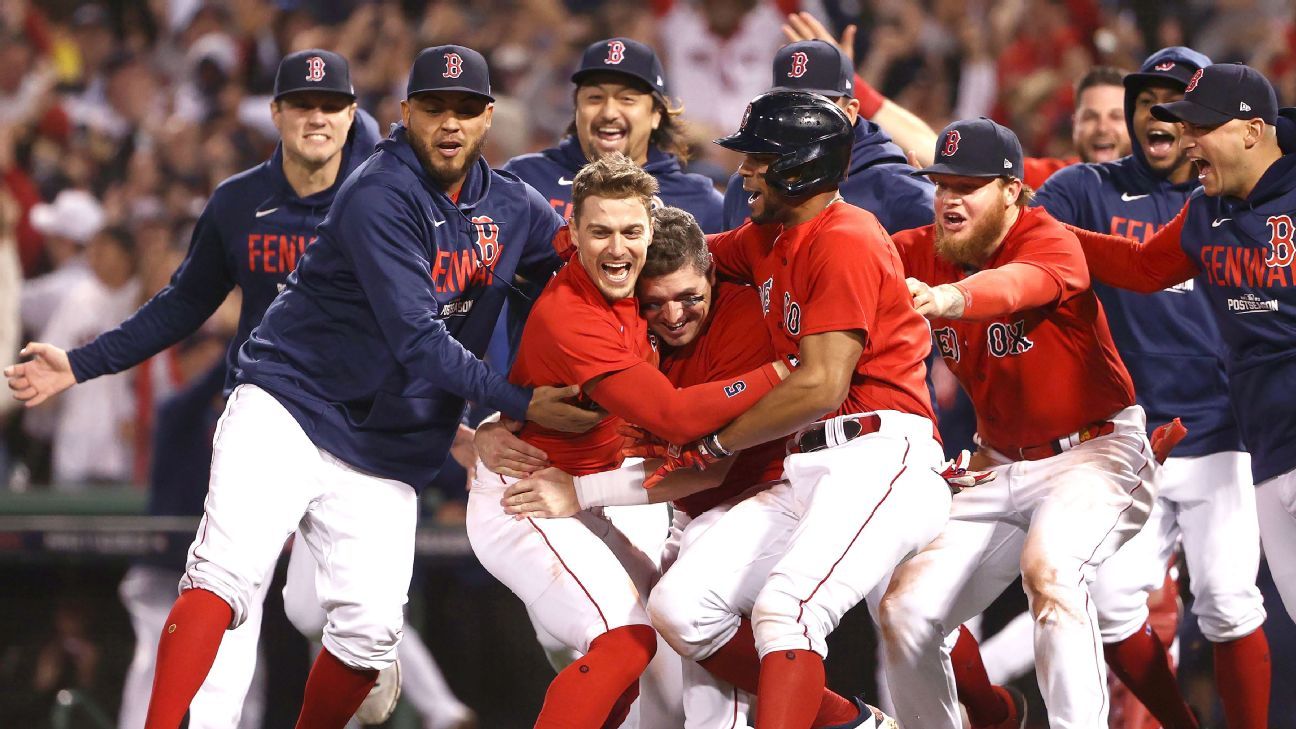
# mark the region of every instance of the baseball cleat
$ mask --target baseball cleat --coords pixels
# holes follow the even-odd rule
[[[850,722],[829,727],[823,729],[900,729],[897,721],[877,708],[867,704],[859,697],[852,698],[859,712],[858,717]]]
[[[354,717],[361,725],[374,725],[381,724],[391,717],[397,705],[401,690],[401,676],[399,659],[386,668],[380,671],[376,682],[356,712]]]

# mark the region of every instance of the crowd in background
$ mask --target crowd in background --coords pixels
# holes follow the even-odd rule
[[[268,157],[276,141],[268,104],[275,68],[283,54],[307,47],[328,47],[349,57],[360,104],[385,125],[396,121],[409,63],[419,48],[448,41],[475,47],[489,58],[498,102],[486,155],[492,165],[554,143],[571,123],[569,75],[586,43],[616,34],[654,44],[665,62],[671,96],[683,106],[691,137],[691,168],[723,183],[734,163],[708,140],[732,130],[748,100],[768,86],[768,60],[783,41],[781,25],[787,11],[810,10],[839,32],[849,23],[859,24],[852,49],[861,77],[938,129],[953,118],[988,115],[1017,130],[1030,154],[1068,156],[1073,82],[1095,63],[1133,69],[1149,49],[1188,43],[1218,61],[1246,61],[1267,75],[1288,103],[1296,97],[1296,7],[1282,0],[1161,3],[1153,0],[923,0],[473,0],[359,0],[127,0],[83,5],[74,0],[0,0],[0,360],[15,361],[21,341],[37,339],[70,348],[117,324],[163,285],[184,255],[193,221],[219,181]],[[128,373],[97,379],[21,416],[9,397],[0,398],[0,484],[17,490],[53,482],[58,489],[85,490],[97,483],[142,483],[148,462],[149,424],[154,403],[219,357],[233,319],[218,316],[201,334]]]

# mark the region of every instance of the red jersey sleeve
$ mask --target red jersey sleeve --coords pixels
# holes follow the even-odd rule
[[[729,278],[747,283],[753,283],[753,263],[758,257],[761,249],[770,245],[777,236],[781,226],[771,225],[757,225],[749,221],[733,230],[707,235],[707,242],[718,273]]]
[[[1122,237],[1097,233],[1067,226],[1078,238],[1093,277],[1112,286],[1144,293],[1153,293],[1195,277],[1201,269],[1182,249],[1180,239],[1190,200],[1175,218],[1145,243]]]
[[[591,398],[608,411],[672,443],[688,443],[720,428],[751,407],[780,381],[772,364],[765,364],[740,376],[680,389],[676,389],[658,369],[641,361],[635,368],[624,370],[597,383],[589,393]]]
[[[817,235],[808,255],[809,272],[807,301],[801,302],[801,332],[803,336],[832,331],[860,330],[868,334],[877,314],[879,292],[885,275],[893,275],[904,281],[904,270],[890,270],[896,261],[888,252],[893,246],[889,237],[874,217],[862,226],[836,224]]]
[[[1021,211],[1022,219],[1015,224],[1022,235],[1009,235],[995,258],[994,267],[975,273],[956,284],[965,294],[966,306],[963,318],[974,320],[987,319],[1033,308],[1056,305],[1090,289],[1090,277],[1077,238],[1040,209]]]

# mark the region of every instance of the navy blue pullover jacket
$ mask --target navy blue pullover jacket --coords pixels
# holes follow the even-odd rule
[[[1296,155],[1289,151],[1265,172],[1247,199],[1209,197],[1199,190],[1190,197],[1179,239],[1184,253],[1199,267],[1213,315],[1227,347],[1227,367],[1233,405],[1247,449],[1251,452],[1253,476],[1257,484],[1296,468],[1296,229]]]
[[[659,196],[665,204],[683,209],[694,216],[705,233],[722,232],[723,199],[707,177],[697,174],[683,172],[678,158],[650,145],[647,161],[643,168],[657,180],[659,185]],[[556,146],[539,152],[519,156],[508,161],[503,167],[537,189],[564,218],[570,217],[572,182],[575,175],[588,162],[575,136],[567,136]]]
[[[469,171],[456,204],[429,179],[411,146],[405,128],[398,125],[372,156],[345,181],[313,244],[238,355],[238,382],[262,386],[287,408],[314,444],[360,470],[407,483],[418,491],[431,482],[447,454],[467,399],[517,419],[524,419],[531,392],[515,385],[480,361],[514,277],[544,282],[561,263],[551,241],[563,221],[542,196],[512,174],[493,172],[481,158]]]
[[[366,111],[357,110],[337,178],[330,188],[304,198],[297,195],[283,173],[282,143],[267,161],[224,180],[214,192],[195,225],[187,255],[168,284],[121,325],[68,354],[77,382],[124,371],[193,333],[215,312],[236,284],[241,288],[243,297],[238,329],[228,349],[226,389],[233,388],[233,365],[239,349],[279,291],[308,245],[314,240],[316,227],[323,219],[346,177],[368,158],[381,138],[375,120]]]
[[[1105,308],[1115,344],[1133,379],[1139,403],[1147,410],[1149,430],[1177,416],[1182,418],[1189,434],[1175,450],[1174,456],[1194,456],[1242,449],[1241,436],[1231,407],[1222,340],[1201,280],[1194,279],[1156,293],[1146,294],[1111,287],[1095,281],[1093,287]],[[1058,220],[1088,230],[1145,241],[1174,218],[1192,193],[1200,188],[1195,178],[1177,185],[1152,172],[1132,127],[1137,89],[1126,93],[1125,110],[1133,154],[1108,163],[1072,165],[1057,172],[1038,190],[1035,201]],[[1165,62],[1187,63],[1200,68],[1211,63],[1207,57],[1188,49],[1175,47],[1158,52],[1143,62],[1143,72]]]
[[[934,185],[924,177],[913,177],[904,153],[881,128],[860,116],[854,126],[854,142],[848,175],[839,188],[844,200],[873,213],[889,234],[931,224],[934,219]],[[749,194],[742,189],[742,177],[736,173],[730,179],[724,198],[724,227],[727,231],[743,224],[750,217]]]

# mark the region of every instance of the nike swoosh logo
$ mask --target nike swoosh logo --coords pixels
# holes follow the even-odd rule
[[[569,186],[573,184],[573,181],[561,176],[558,180],[558,184],[561,186]]]
[[[1121,197],[1122,201],[1130,202],[1149,197],[1150,194],[1135,195],[1131,195],[1128,193],[1122,193]]]
[[[1217,219],[1212,222],[1212,227],[1219,227],[1223,223],[1232,219],[1230,218],[1220,218],[1222,219]]]
[[[439,227],[447,222],[447,221],[442,220],[440,221],[433,221],[434,228]]]
[[[277,207],[266,210],[255,211],[255,217],[260,218],[273,213],[280,208]]]

